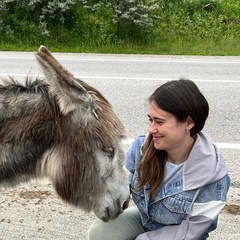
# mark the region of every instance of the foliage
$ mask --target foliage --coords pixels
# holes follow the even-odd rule
[[[12,41],[19,37],[24,39],[26,38],[32,40],[40,38],[42,40],[47,37],[53,36],[55,37],[61,35],[62,28],[69,28],[73,25],[74,19],[74,10],[73,6],[77,4],[75,0],[60,1],[58,0],[47,1],[49,0],[28,0],[24,1],[20,0],[2,0],[0,11],[0,20],[2,24],[2,29],[0,29],[0,33],[4,35],[8,40]],[[11,29],[11,32],[8,30]]]
[[[0,47],[5,46],[4,49],[8,49],[11,46],[18,46],[25,49],[26,45],[35,48],[42,43],[57,49],[65,49],[69,51],[77,51],[118,52],[142,52],[142,49],[147,49],[147,53],[182,54],[186,54],[192,52],[198,54],[214,54],[212,49],[216,49],[218,54],[224,54],[224,48],[231,47],[235,49],[236,54],[240,52],[240,36],[239,32],[240,16],[240,1],[236,0],[182,0],[180,1],[172,0],[66,0],[2,0],[0,4]],[[230,49],[232,55],[234,51]]]
[[[83,8],[87,9],[89,14],[95,21],[90,23],[90,25],[95,24],[99,26],[99,30],[106,38],[108,34],[109,36],[108,41],[116,42],[116,40],[129,40],[135,42],[139,40],[139,35],[141,39],[142,38],[152,31],[154,17],[156,17],[154,13],[158,8],[158,4],[153,1],[157,1],[155,0],[110,0],[110,1],[107,0],[103,1],[83,1]]]
[[[143,36],[147,34],[151,33],[154,18],[156,18],[155,12],[158,10],[159,6],[156,1],[152,0],[147,1],[143,0],[132,0],[124,1],[118,0],[115,2],[110,2],[110,6],[113,10],[113,21],[117,26],[117,36],[123,39],[123,36],[127,36],[132,39],[136,39],[140,36]]]

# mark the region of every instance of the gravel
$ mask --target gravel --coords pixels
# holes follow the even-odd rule
[[[89,227],[96,218],[93,213],[86,213],[61,201],[54,191],[51,184],[45,179],[42,181],[35,181],[13,188],[1,190],[0,205],[0,240],[17,240],[22,239],[31,240],[49,239],[53,240],[72,239],[76,239],[87,240],[87,232]],[[240,239],[239,222],[240,224],[240,188],[231,186],[228,196],[228,203],[220,215],[218,228],[215,232],[211,234],[209,239],[216,240],[233,240]]]

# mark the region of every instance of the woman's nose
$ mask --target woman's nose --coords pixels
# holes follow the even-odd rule
[[[156,133],[157,131],[156,125],[155,125],[153,121],[151,124],[150,122],[149,129],[149,133]]]

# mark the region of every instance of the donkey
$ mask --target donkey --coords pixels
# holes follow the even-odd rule
[[[63,201],[80,208],[87,212],[93,211],[97,217],[104,221],[108,221],[117,217],[128,205],[130,192],[129,191],[127,172],[123,168],[124,153],[123,140],[126,135],[125,128],[114,112],[111,105],[99,91],[83,81],[76,78],[60,64],[44,46],[40,46],[39,50],[35,55],[43,71],[45,78],[27,79],[23,84],[10,77],[2,80],[0,87],[0,183],[1,187],[11,187],[34,178],[48,177],[53,187]]]

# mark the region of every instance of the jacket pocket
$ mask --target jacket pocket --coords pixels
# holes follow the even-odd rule
[[[190,211],[192,202],[187,196],[187,198],[181,194],[178,194],[173,196],[167,197],[159,202],[158,202],[154,204],[158,205],[157,209],[153,217],[153,220],[167,225],[170,224],[179,224],[186,218]]]

